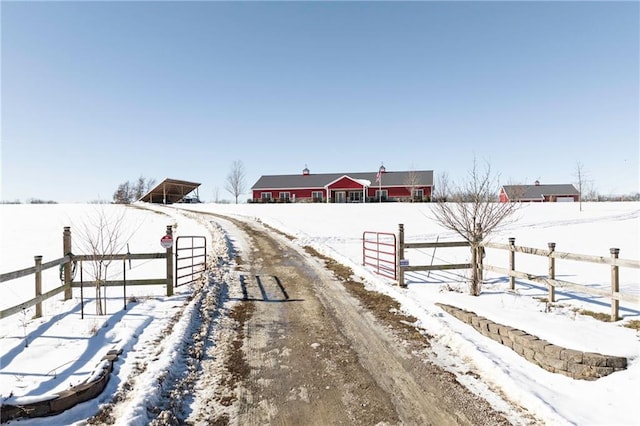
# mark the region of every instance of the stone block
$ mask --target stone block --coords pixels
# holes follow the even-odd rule
[[[624,357],[608,356],[607,355],[606,364],[607,367],[611,367],[617,370],[624,369],[628,368],[627,367],[627,358]]]
[[[58,413],[66,410],[72,407],[81,402],[78,398],[78,396],[76,392],[72,390],[64,390],[59,393],[57,398],[50,401],[49,402],[50,409],[52,413]]]
[[[488,329],[491,334],[495,334],[499,335],[500,333],[499,334],[500,325],[494,322],[490,322],[489,324],[488,322]]]
[[[501,338],[502,344],[510,348],[511,349],[513,349],[513,341],[506,336],[501,336]]]
[[[476,316],[472,313],[466,312],[460,312],[456,317],[461,321],[467,324],[469,324],[472,322],[472,318]]]
[[[524,356],[524,348],[522,345],[515,342],[513,342],[512,349],[513,350],[518,354],[522,356]]]
[[[567,361],[557,358],[548,356],[544,353],[540,352],[536,352],[535,358],[538,363],[546,369],[553,372],[556,372],[560,370],[567,370],[568,366]]]
[[[594,380],[612,373],[615,370],[611,367],[606,367],[594,366],[582,364],[569,364],[568,369],[569,372],[572,373],[574,378],[584,380]]]
[[[3,405],[0,407],[1,419],[2,423],[13,419],[28,418],[43,417],[49,415],[50,413],[49,401],[41,401],[33,403],[20,405]]]
[[[531,340],[529,344],[529,348],[530,346],[534,351],[539,352],[544,354],[545,351],[545,347],[550,345],[551,344],[547,341],[542,339],[538,339],[536,338],[535,340]]]
[[[122,354],[122,349],[112,349],[107,352],[107,355],[116,355],[116,357]]]
[[[524,331],[516,329],[511,329],[508,333],[508,337],[516,343],[517,342],[517,337],[526,335],[526,333]]]
[[[538,340],[537,337],[527,334],[514,334],[512,339],[513,339],[515,343],[521,344],[523,346],[527,348],[532,348],[531,343],[534,340]]]
[[[485,335],[489,333],[489,324],[493,323],[489,320],[485,318],[481,318],[479,321],[479,327],[483,334],[485,334]]]
[[[117,360],[118,356],[117,354],[111,354],[109,353],[104,356],[103,356],[101,360],[107,360],[111,362]]]
[[[584,354],[583,352],[570,349],[563,349],[560,354],[560,359],[566,360],[570,363],[574,363],[581,364],[583,360],[583,356]]]
[[[561,359],[561,353],[565,349],[561,347],[553,344],[548,345],[544,347],[544,352],[546,356],[560,360]]]
[[[532,349],[525,346],[524,348],[523,346],[523,352],[522,354],[525,358],[526,359],[537,364],[537,363],[535,360],[535,351]]]
[[[488,333],[488,335],[487,336],[491,338],[493,340],[501,344],[502,344],[502,336],[496,333]]]
[[[605,367],[607,364],[607,360],[605,356],[599,353],[585,352],[583,355],[583,364],[596,367]]]
[[[509,336],[509,332],[514,330],[516,330],[512,327],[501,325],[499,328],[499,334],[503,336]]]

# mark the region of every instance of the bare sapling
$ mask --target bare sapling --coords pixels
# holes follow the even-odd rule
[[[482,271],[481,262],[484,254],[483,243],[489,235],[498,228],[512,222],[513,216],[521,204],[512,202],[502,203],[498,201],[498,176],[492,175],[491,168],[488,163],[483,171],[478,169],[476,160],[474,158],[473,167],[469,174],[468,180],[461,185],[450,185],[446,176],[442,176],[435,203],[432,208],[432,214],[435,221],[445,228],[455,232],[471,245],[471,262],[472,266],[471,275],[470,294],[477,296],[481,293]]]
[[[88,263],[88,272],[94,283],[96,298],[96,315],[104,315],[106,311],[106,301],[103,288],[108,278],[107,272],[109,266],[113,260],[112,256],[122,251],[128,242],[123,236],[124,228],[125,210],[121,207],[112,206],[111,214],[106,213],[107,207],[99,204],[93,216],[85,220],[79,234],[79,247],[83,254],[90,256]]]
[[[28,317],[28,310],[24,308],[22,310],[22,317],[20,318],[20,322],[23,329],[23,335],[24,339],[25,347],[29,347],[29,342],[27,330],[27,326],[29,321],[27,315]]]

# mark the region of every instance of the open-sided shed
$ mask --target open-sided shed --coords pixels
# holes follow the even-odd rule
[[[194,199],[199,201],[198,190],[200,183],[189,182],[187,181],[167,178],[140,198],[138,201],[163,204],[170,204],[180,202],[192,202]],[[190,194],[195,191],[195,195]]]

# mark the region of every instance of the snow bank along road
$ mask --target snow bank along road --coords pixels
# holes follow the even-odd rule
[[[429,362],[429,343],[393,305],[392,301],[351,281],[349,269],[298,246],[284,235],[259,223],[203,213],[184,213],[207,225],[215,240],[226,234],[226,253],[218,253],[207,281],[194,295],[192,302],[177,323],[187,322],[178,347],[172,345],[173,365],[161,373],[144,364],[121,386],[112,400],[87,424],[218,425],[486,425],[528,424],[532,419],[514,407],[505,415],[457,382],[454,375]],[[157,382],[155,394],[142,396],[133,389],[148,381]],[[158,341],[155,346],[162,349],[164,342]],[[174,339],[171,333],[160,339]]]

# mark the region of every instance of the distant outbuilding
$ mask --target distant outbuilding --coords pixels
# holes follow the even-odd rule
[[[167,178],[140,198],[138,201],[161,204],[169,204],[183,202],[189,203],[194,202],[200,202],[198,194],[198,188],[201,184],[187,181]]]
[[[500,202],[575,202],[579,201],[580,194],[573,184],[541,184],[538,180],[532,185],[505,185],[500,189],[499,196]]]

